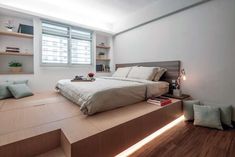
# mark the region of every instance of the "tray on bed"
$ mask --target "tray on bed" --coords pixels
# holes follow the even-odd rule
[[[92,82],[96,80],[94,80],[71,80],[71,82]]]

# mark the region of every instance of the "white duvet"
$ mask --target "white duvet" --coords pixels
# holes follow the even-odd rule
[[[102,78],[98,78],[93,82],[72,82],[69,80],[62,80],[58,81],[56,87],[60,92],[64,96],[73,102],[80,106],[82,112],[87,115],[91,115],[95,113],[113,109],[119,107],[136,103],[140,102],[147,99],[148,97],[155,96],[159,96],[168,92],[169,86],[167,82],[160,81],[156,82],[152,81],[135,79],[120,78],[110,77],[104,77]]]

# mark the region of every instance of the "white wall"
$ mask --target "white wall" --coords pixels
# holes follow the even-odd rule
[[[145,23],[153,20],[173,13],[188,7],[207,1],[208,0],[156,0],[155,2],[148,6],[144,7],[141,9],[135,12],[130,15],[128,15],[120,20],[114,23],[113,27],[113,31],[116,33],[119,33],[135,27],[139,25],[141,25]]]
[[[178,60],[182,60],[182,67],[186,69],[187,78],[182,87],[183,92],[190,94],[195,98],[205,101],[209,101],[226,104],[231,104],[235,105],[235,75],[234,71],[235,67],[235,6],[235,0],[213,0],[206,3],[162,19],[137,28],[122,34],[118,35],[114,38],[114,53],[115,63],[125,63],[138,62],[155,61]]]

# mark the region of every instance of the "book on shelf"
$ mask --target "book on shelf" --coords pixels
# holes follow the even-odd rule
[[[160,96],[158,97],[152,97],[147,100],[147,102],[153,104],[161,106],[164,106],[169,104],[172,103],[172,100],[166,97]]]
[[[20,51],[20,49],[16,47],[6,47],[6,52],[10,52],[19,53]]]
[[[8,52],[19,53],[21,51],[13,50],[7,50],[4,52]]]

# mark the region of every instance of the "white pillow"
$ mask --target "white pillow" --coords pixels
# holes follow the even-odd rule
[[[154,81],[159,81],[160,79],[167,70],[166,68],[156,67],[157,68],[156,72],[157,71],[155,76],[154,77]]]
[[[157,72],[156,67],[133,67],[130,71],[127,77],[128,78],[138,79],[153,80],[156,73]]]
[[[132,68],[133,67],[125,67],[121,68],[118,68],[114,73],[112,76],[113,77],[121,77],[126,78],[128,74]]]

